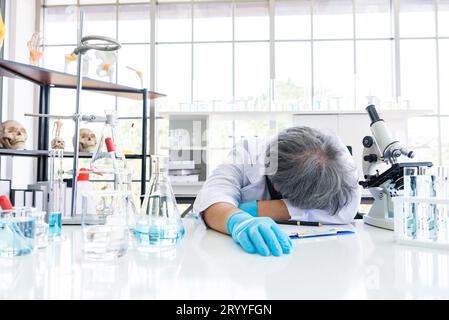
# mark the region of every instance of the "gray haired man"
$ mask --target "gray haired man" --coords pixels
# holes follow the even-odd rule
[[[292,243],[288,236],[273,220],[317,221],[326,224],[346,224],[351,222],[357,213],[361,195],[356,168],[348,149],[337,136],[307,127],[292,127],[279,133],[277,137],[264,145],[257,141],[244,140],[240,143],[235,145],[227,160],[215,169],[199,193],[194,204],[194,212],[200,215],[208,226],[220,232],[228,234],[247,252],[278,256],[290,252]]]

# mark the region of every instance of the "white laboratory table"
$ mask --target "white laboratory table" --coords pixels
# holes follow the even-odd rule
[[[393,242],[393,232],[365,225],[360,221],[356,222],[356,234],[335,237],[295,240],[292,254],[279,257],[264,257],[245,253],[227,236],[211,230],[207,230],[188,217],[184,220],[186,235],[175,250],[143,254],[132,249],[123,257],[112,263],[85,261],[81,252],[81,226],[63,226],[63,239],[28,256],[9,258],[0,258],[0,299],[449,299],[449,251],[399,245]]]

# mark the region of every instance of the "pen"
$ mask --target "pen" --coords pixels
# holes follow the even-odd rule
[[[306,226],[317,226],[317,227],[321,226],[321,224],[320,222],[316,222],[300,221],[288,220],[290,221],[276,221],[276,223],[281,224],[291,225]]]

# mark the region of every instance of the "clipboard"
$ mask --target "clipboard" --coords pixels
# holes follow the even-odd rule
[[[292,239],[302,239],[320,237],[324,237],[354,234],[355,230],[354,226],[350,225],[325,225],[318,227],[301,226],[289,225],[279,225],[289,236]]]
[[[341,230],[331,229],[327,231],[326,231],[311,233],[302,232],[298,232],[290,233],[289,236],[292,239],[302,239],[309,238],[322,237],[335,236],[342,235],[353,234],[356,232],[349,230]]]

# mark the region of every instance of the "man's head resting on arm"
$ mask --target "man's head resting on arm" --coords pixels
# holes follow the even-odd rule
[[[322,210],[334,215],[351,202],[353,194],[358,190],[356,169],[347,149],[336,136],[328,135],[321,131],[307,127],[294,127],[282,131],[267,147],[265,157],[265,174],[269,181],[268,188],[275,192],[280,193],[280,198],[287,200],[295,207],[302,209]],[[257,200],[252,202],[240,204],[239,208],[243,210],[233,214],[227,219],[227,230],[234,240],[246,251],[250,253],[258,253],[265,256],[271,254],[277,256],[290,253],[292,243],[285,231],[278,226],[270,217],[258,217]],[[256,212],[250,214],[250,208],[254,210],[254,203]]]
[[[312,128],[302,126],[289,128],[279,133],[277,137],[267,147],[265,161],[267,176],[276,190],[294,206],[303,209],[317,209],[326,210],[333,215],[351,201],[351,197],[357,187],[357,178],[356,169],[348,155],[348,150],[336,137]]]

